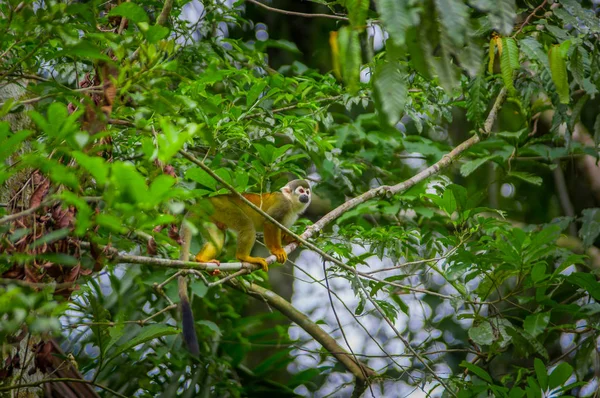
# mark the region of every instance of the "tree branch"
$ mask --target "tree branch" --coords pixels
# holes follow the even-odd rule
[[[158,18],[157,17],[156,25],[164,26],[166,23],[170,14],[173,4],[173,0],[165,0],[165,2],[162,10]]]
[[[376,375],[374,371],[361,362],[353,359],[352,355],[343,348],[326,332],[313,322],[304,314],[299,311],[295,308],[287,301],[280,296],[271,291],[253,283],[243,280],[232,280],[227,283],[236,289],[265,301],[270,305],[278,310],[294,322],[308,333],[332,355],[350,371],[358,380],[366,381],[365,375],[370,378]]]
[[[373,198],[384,195],[389,196],[402,192],[446,168],[465,151],[481,141],[481,135],[485,136],[489,134],[497,117],[498,112],[507,95],[507,91],[504,87],[498,95],[494,104],[487,117],[480,135],[475,135],[470,138],[459,145],[446,155],[438,162],[418,173],[404,182],[391,186],[380,186],[364,193],[346,202],[327,214],[307,229],[301,236],[303,239],[307,239],[315,235],[327,225],[349,210]],[[299,246],[298,244],[294,242],[285,247],[292,251]]]
[[[328,14],[318,14],[302,13],[298,12],[279,9],[272,7],[266,5],[255,0],[245,0],[254,4],[273,12],[275,12],[287,15],[298,16],[308,18],[319,18],[319,17],[332,19],[345,21],[349,21],[349,18],[341,16],[334,15]]]

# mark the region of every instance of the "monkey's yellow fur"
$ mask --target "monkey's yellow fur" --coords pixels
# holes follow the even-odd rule
[[[278,262],[284,264],[288,257],[282,246],[282,233],[280,229],[270,222],[235,195],[221,195],[207,199],[213,209],[208,218],[209,222],[205,222],[201,230],[206,242],[195,258],[197,262],[215,262],[223,247],[226,229],[230,229],[236,232],[238,237],[237,243],[236,258],[242,261],[260,265],[266,272],[269,268],[264,258],[250,256],[255,240],[256,231],[263,232],[265,244],[271,253],[276,256]],[[244,197],[282,224],[289,228],[310,203],[310,188],[306,180],[294,180],[289,183],[279,192],[260,194],[243,194]]]

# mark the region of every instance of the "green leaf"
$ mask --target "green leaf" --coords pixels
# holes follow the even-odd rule
[[[471,77],[475,77],[481,72],[484,53],[480,45],[469,37],[467,37],[467,41],[463,48],[458,50],[456,53],[459,63],[462,67],[467,73]]]
[[[386,61],[378,65],[374,75],[374,85],[376,104],[377,108],[388,125],[393,126],[399,121],[408,97],[408,93],[403,74],[398,63]]]
[[[545,331],[550,319],[550,312],[546,312],[542,313],[537,313],[526,317],[524,323],[524,330],[534,337],[536,337]]]
[[[480,124],[483,120],[490,94],[486,80],[483,76],[478,76],[471,81],[468,88],[468,95],[466,100],[467,108],[467,120]]]
[[[468,21],[469,13],[469,7],[461,0],[435,0],[436,6],[444,34],[449,36],[452,43],[457,47],[461,47],[465,44],[467,29],[469,25]]]
[[[566,61],[560,46],[553,45],[549,50],[548,56],[552,79],[556,87],[560,102],[564,104],[569,104],[570,100],[569,86],[567,74],[567,68]]]
[[[145,34],[147,41],[152,44],[157,42],[163,39],[169,35],[170,29],[164,26],[158,25],[154,25],[149,27]]]
[[[538,185],[539,186],[541,185],[543,181],[541,177],[533,175],[533,174],[525,172],[520,172],[512,171],[507,174],[510,177],[514,177],[534,185]]]
[[[505,36],[510,35],[515,24],[517,14],[516,11],[516,4],[515,0],[496,0],[493,7],[490,10],[489,15],[489,19],[493,29],[499,32],[500,34]]]
[[[569,13],[575,17],[580,19],[591,31],[596,33],[600,32],[600,21],[594,13],[592,9],[587,8],[583,8],[581,4],[574,0],[561,0],[561,4]]]
[[[63,229],[55,230],[43,235],[38,239],[33,242],[30,246],[31,250],[44,244],[50,244],[54,242],[62,239],[68,236],[70,232],[70,228],[61,228]]]
[[[366,26],[366,22],[367,14],[369,7],[369,0],[346,0],[345,3],[346,9],[347,7],[351,26],[355,29],[357,29],[360,31],[364,30]]]
[[[342,76],[351,93],[358,92],[361,62],[361,50],[359,38],[359,33],[349,27],[344,27],[339,30],[338,41]]]
[[[92,175],[99,187],[100,186],[104,186],[107,180],[109,172],[109,166],[104,158],[97,156],[89,156],[82,152],[74,151],[72,155],[79,165]]]
[[[549,74],[551,74],[549,61],[547,55],[545,54],[541,44],[537,41],[531,37],[527,37],[519,42],[519,46],[524,55],[529,59],[541,65],[545,71]]]
[[[426,79],[431,79],[430,69],[426,58],[425,50],[423,47],[422,39],[420,35],[420,31],[415,27],[411,27],[406,33],[406,43],[407,49],[410,55],[411,64],[416,70],[420,74]]]
[[[152,325],[144,327],[131,340],[127,340],[123,345],[118,346],[116,350],[107,360],[110,360],[135,347],[136,346],[161,337],[180,333],[179,329],[170,326],[159,324],[152,324]]]
[[[208,291],[208,287],[203,281],[199,280],[195,280],[190,284],[192,293],[200,298],[204,297]]]
[[[198,325],[200,325],[208,327],[216,336],[220,337],[222,334],[221,330],[217,324],[211,321],[205,320],[200,320],[195,322]]]
[[[591,208],[582,210],[582,226],[579,232],[579,236],[582,240],[585,248],[591,247],[596,239],[600,233],[600,208]]]
[[[0,122],[0,142],[2,143],[0,146],[0,165],[8,158],[15,153],[16,150],[20,147],[21,143],[27,139],[32,133],[31,131],[27,130],[22,130],[16,133],[12,134],[10,132],[10,126],[8,122]]]
[[[477,376],[481,379],[489,383],[493,383],[492,379],[488,372],[476,365],[466,361],[462,361],[460,365],[460,366],[465,368]]]
[[[486,321],[479,325],[475,327],[471,327],[468,332],[469,337],[477,344],[482,345],[491,345],[494,341],[494,333],[492,327],[489,322]]]
[[[567,281],[580,287],[586,291],[596,300],[600,300],[600,283],[596,280],[596,276],[588,273],[580,272],[575,272],[569,275],[568,275],[566,279]]]
[[[502,38],[502,52],[500,62],[501,60],[501,70],[504,83],[505,87],[512,93],[514,94],[514,88],[513,79],[514,71],[519,68],[519,61],[518,59],[519,55],[518,48],[514,39],[510,38]]]
[[[469,176],[472,173],[484,164],[495,157],[495,156],[491,155],[485,157],[472,160],[466,162],[461,165],[460,170],[461,175],[465,177]]]
[[[538,262],[532,267],[531,274],[531,278],[534,283],[537,283],[544,279],[546,275],[546,271],[547,265],[543,262]]]
[[[452,44],[449,37],[445,35],[440,35],[440,57],[432,57],[430,61],[435,70],[440,84],[446,91],[451,92],[457,87],[459,71],[452,62],[453,45]]]
[[[544,364],[539,358],[535,358],[534,361],[534,367],[537,379],[542,390],[546,390],[548,386],[548,377],[546,368]]]
[[[549,380],[549,388],[552,390],[566,383],[573,373],[573,367],[569,364],[565,362],[562,362],[554,369],[550,375]]]
[[[252,86],[248,92],[246,98],[246,105],[249,107],[254,105],[257,100],[264,90],[267,85],[267,81],[261,80],[252,85]]]
[[[126,18],[135,23],[145,22],[149,22],[149,19],[145,11],[142,7],[137,4],[133,2],[124,2],[114,8],[109,12],[109,16],[121,16]]]
[[[55,57],[64,56],[76,57],[84,59],[112,61],[112,59],[105,54],[101,49],[92,43],[84,40],[74,46],[70,46],[61,51],[55,53]]]
[[[189,179],[209,188],[214,191],[217,187],[217,181],[210,175],[205,171],[198,167],[194,167],[196,168],[191,168],[186,171],[185,176]]]
[[[386,30],[396,45],[403,46],[405,42],[406,31],[412,24],[408,4],[409,4],[408,0],[376,0],[375,2],[380,17]]]

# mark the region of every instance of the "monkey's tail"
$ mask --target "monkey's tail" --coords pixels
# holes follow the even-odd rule
[[[182,317],[182,330],[183,338],[191,354],[195,356],[199,356],[199,348],[198,341],[195,329],[194,320],[189,299],[187,292],[187,282],[185,276],[178,276],[178,286]]]

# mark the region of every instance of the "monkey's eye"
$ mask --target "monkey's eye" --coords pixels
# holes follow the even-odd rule
[[[302,194],[304,193],[304,189],[303,188],[299,188],[298,191],[301,195]]]

